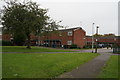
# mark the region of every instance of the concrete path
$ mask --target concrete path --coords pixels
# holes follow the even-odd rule
[[[72,49],[64,49],[65,50],[71,51],[71,52],[0,52],[0,53],[84,53],[84,52],[92,52],[92,50],[90,49],[81,50],[81,49],[77,50],[74,49],[72,50]],[[102,54],[104,52],[106,53],[106,52],[112,52],[112,50],[111,49],[105,49],[105,50],[104,49],[98,49],[98,53],[100,53],[102,51]],[[61,49],[62,51],[63,49]],[[73,52],[72,52],[73,51]]]
[[[47,54],[54,53],[82,53],[80,52],[0,52],[1,53],[49,53]]]
[[[97,76],[100,72],[103,66],[105,66],[106,62],[109,58],[111,54],[111,53],[105,53],[103,52],[99,54],[102,54],[98,56],[92,60],[84,64],[79,67],[78,67],[70,72],[68,72],[57,77],[60,78],[96,78]],[[107,52],[107,50],[105,51]]]
[[[97,49],[97,52],[100,53],[112,53],[113,51],[113,49],[101,48],[103,49]],[[76,51],[85,52],[92,52],[92,50],[93,49],[87,49],[85,50],[78,50]],[[95,52],[95,48],[93,51],[94,52]]]

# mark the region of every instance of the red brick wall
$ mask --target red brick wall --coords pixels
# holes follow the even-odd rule
[[[67,45],[67,41],[72,41],[73,39],[73,34],[72,36],[68,36],[68,32],[63,32],[62,35],[61,37],[60,35],[62,42],[63,45]],[[73,32],[72,31],[72,33],[73,33]]]
[[[85,39],[85,34],[86,34],[84,30],[80,29],[76,29],[75,31],[71,30],[67,30],[59,31],[60,32],[50,34],[46,36],[42,36],[41,35],[40,40],[43,40],[40,42],[44,43],[44,40],[61,40],[61,44],[64,45],[68,45],[67,41],[68,43],[68,41],[72,41],[72,44],[76,44],[77,46],[82,48],[85,44],[85,40],[84,37]],[[6,34],[8,35],[3,35],[3,40],[10,40],[11,36],[10,38],[10,35]],[[35,40],[38,38],[34,35],[31,35],[31,40]],[[68,32],[71,31],[72,31],[72,36],[68,36]],[[61,33],[61,37],[60,35]]]
[[[73,40],[74,44],[75,44],[80,47],[83,48],[85,44],[85,40],[86,32],[81,29],[78,29],[74,31],[74,40],[73,38],[74,42]]]
[[[98,37],[98,42],[102,42],[111,43],[116,43],[120,45],[120,38],[115,37]],[[86,42],[92,42],[92,37],[86,37]],[[95,37],[94,40],[95,42]],[[116,40],[114,39],[116,38]]]
[[[38,39],[37,36],[36,36],[32,34],[30,37],[31,37],[31,40],[34,40]]]
[[[48,40],[46,39],[51,40],[61,40],[61,44],[63,45],[67,45],[67,41],[74,39],[73,38],[73,36],[69,36],[66,34],[69,34],[65,31],[60,31],[62,32],[53,33],[49,35],[45,36],[43,36],[39,39],[44,40]],[[61,33],[61,37],[60,35]]]
[[[5,35],[0,35],[2,36],[2,40],[9,41],[11,40],[9,39],[13,37],[9,34],[3,34]],[[31,35],[31,40],[36,40],[38,38],[34,35]]]
[[[10,41],[11,36],[9,35],[11,34],[6,34],[2,35],[2,40],[9,41]]]
[[[61,44],[64,45],[69,45],[67,43],[68,41],[72,41],[72,44],[76,44],[79,48],[80,46],[82,49],[85,44],[85,40],[86,32],[84,30],[80,29],[76,29],[75,31],[71,30],[61,31],[57,33],[53,33],[50,35],[45,36],[43,37],[42,35],[41,39],[44,40],[48,40],[46,39],[51,40],[61,40]],[[72,31],[72,36],[68,36],[68,32],[71,31]],[[61,37],[60,35],[61,33]]]

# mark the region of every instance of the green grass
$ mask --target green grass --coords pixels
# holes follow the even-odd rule
[[[2,53],[0,53],[0,78],[2,78]]]
[[[68,53],[70,54],[62,53],[49,54],[39,53],[10,53],[12,54],[7,53],[3,53],[2,58],[3,63],[2,68],[3,72],[2,73],[3,78],[53,78],[59,76],[59,75],[72,70],[73,69],[90,60],[97,56],[99,54],[87,53]]]
[[[56,49],[51,49],[38,47],[33,47],[32,45],[32,49],[27,49],[26,46],[2,46],[2,52],[75,52],[73,51],[68,50]]]
[[[116,55],[112,55],[106,65],[103,69],[98,77],[101,78],[118,78],[118,56]]]

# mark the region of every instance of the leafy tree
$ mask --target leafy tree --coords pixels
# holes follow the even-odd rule
[[[40,7],[37,3],[29,1],[27,3],[23,2],[25,3],[15,2],[18,0],[12,0],[14,1],[10,0],[12,1],[6,2],[7,4],[7,6],[4,6],[3,14],[2,19],[3,31],[6,32],[7,32],[13,35],[15,43],[18,39],[19,41],[21,36],[21,40],[22,41],[27,38],[27,48],[31,48],[30,45],[30,35],[33,34],[37,35],[39,40],[39,38],[42,34],[46,34],[47,32],[47,34],[51,32],[55,32],[59,27],[63,27],[58,24],[59,23],[62,21],[57,22],[53,20],[50,20],[50,17],[47,16],[47,11],[49,10],[45,9],[40,8]],[[24,35],[22,36],[20,35]]]
[[[105,34],[102,36],[115,36],[115,34],[110,33],[109,34]]]
[[[64,27],[58,24],[62,21],[57,21],[59,22],[52,20],[54,19],[49,19],[47,25],[47,26],[42,29],[41,33],[37,33],[38,39],[38,45],[40,45],[40,36],[45,36],[47,41],[49,36],[50,38],[51,34],[52,34],[56,33],[55,34],[59,33],[59,28],[63,28]]]
[[[64,27],[59,25],[59,23],[62,21],[57,22],[51,19],[52,20],[49,20],[47,27],[44,27],[44,32],[43,30],[42,35],[46,36],[50,36],[52,32],[53,33],[58,33],[58,29],[61,28],[62,28]]]
[[[92,36],[97,37],[102,37],[104,35],[100,34],[95,34]]]
[[[21,33],[18,33],[14,34],[13,38],[13,42],[15,45],[22,46],[25,44],[26,38],[25,34]]]
[[[33,34],[40,34],[44,31],[47,24],[49,24],[46,22],[50,19],[49,18],[47,15],[47,11],[49,10],[40,8],[38,4],[34,2],[20,3],[21,2],[9,1],[11,2],[7,2],[7,6],[4,6],[4,9],[2,19],[3,31],[6,31],[13,35],[15,38],[15,34],[17,33],[21,34],[19,33],[23,33],[26,36],[27,40],[27,48],[31,48],[30,45],[30,35]]]

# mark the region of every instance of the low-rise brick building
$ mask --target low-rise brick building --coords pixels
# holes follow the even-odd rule
[[[98,44],[102,44],[109,45],[115,44],[120,45],[120,36],[101,36],[97,37],[94,37],[93,41],[95,44],[97,38],[97,40]],[[86,36],[86,45],[92,45],[92,36]]]
[[[82,48],[85,46],[85,40],[86,32],[80,27],[76,27],[78,28],[73,28],[60,30],[56,33],[53,33],[49,35],[40,37],[40,44],[42,45],[46,44],[50,46],[61,47],[65,46],[69,47],[74,44],[74,45],[78,45],[76,46]]]
[[[86,45],[92,45],[92,37],[90,36],[86,36],[86,34],[85,30],[84,30],[80,27],[75,27],[77,28],[63,29],[56,32],[57,33],[51,32],[52,33],[45,35],[47,36],[43,35],[45,36],[41,36],[38,38],[37,36],[33,35],[31,35],[31,41],[32,45],[38,45],[52,47],[70,47],[72,45],[78,45],[76,46],[82,48]],[[113,45],[111,44],[116,44],[120,45],[120,36],[100,36],[102,37],[97,37],[98,44],[108,44]],[[7,41],[11,41],[13,39],[12,35],[8,34],[4,34],[3,36],[2,34],[2,40]],[[94,37],[94,45],[96,41],[95,40],[96,38]]]
[[[76,46],[82,48],[85,46],[85,40],[86,32],[80,27],[76,27],[78,28],[63,29],[56,32],[58,33],[53,33],[49,34],[46,36],[40,36],[38,40],[38,37],[34,35],[31,35],[31,39],[32,43],[37,45],[39,40],[40,45],[52,47],[66,47],[64,46],[69,47],[74,44],[74,45],[78,45]],[[2,36],[2,40],[8,41],[12,41],[10,40],[13,39],[13,37],[9,34],[5,34],[3,35]]]

